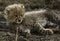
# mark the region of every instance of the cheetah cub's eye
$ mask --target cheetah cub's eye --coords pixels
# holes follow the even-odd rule
[[[22,16],[24,15],[19,15]]]
[[[15,15],[16,17],[18,16],[16,15]]]

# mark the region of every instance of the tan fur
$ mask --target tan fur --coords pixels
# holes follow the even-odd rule
[[[4,16],[8,23],[13,22],[17,22],[18,23],[22,21],[25,11],[24,5],[22,4],[12,4],[14,5],[10,5],[6,7],[4,11],[5,15]],[[19,22],[19,20],[20,20],[20,21]]]

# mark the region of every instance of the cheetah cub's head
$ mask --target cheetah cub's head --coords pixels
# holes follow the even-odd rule
[[[13,23],[13,22],[17,23],[21,23],[23,19],[25,12],[25,8],[23,4],[14,4],[7,6],[4,11],[4,16],[7,21],[7,23]]]

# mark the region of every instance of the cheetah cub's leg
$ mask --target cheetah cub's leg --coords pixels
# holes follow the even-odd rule
[[[52,35],[53,34],[53,30],[51,29],[46,29],[48,28],[45,29],[40,23],[36,23],[39,25],[39,30],[41,30],[43,32],[47,31],[45,32],[49,31]]]

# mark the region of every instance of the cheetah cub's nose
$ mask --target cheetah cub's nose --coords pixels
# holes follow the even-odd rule
[[[21,20],[18,20],[18,22],[21,22]]]

